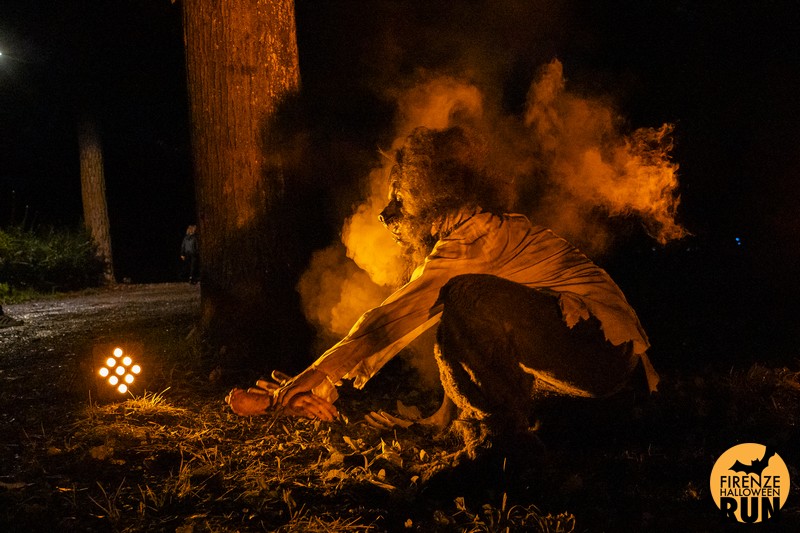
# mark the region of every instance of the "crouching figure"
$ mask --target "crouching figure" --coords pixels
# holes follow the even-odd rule
[[[392,171],[389,204],[379,217],[401,247],[419,262],[409,281],[379,305],[363,314],[345,338],[329,349],[307,369],[295,377],[278,376],[278,384],[260,380],[254,389],[233,389],[227,399],[234,412],[243,415],[264,414],[278,406],[290,414],[332,421],[337,415],[335,386],[345,377],[360,388],[389,360],[423,332],[438,325],[435,355],[445,395],[441,408],[429,418],[415,422],[445,429],[457,419],[462,427],[479,427],[484,435],[527,431],[529,411],[536,391],[543,390],[574,396],[599,397],[611,394],[627,383],[637,366],[643,366],[651,392],[659,380],[646,355],[649,343],[636,315],[610,276],[572,245],[549,230],[532,224],[524,215],[495,213],[482,208],[483,201],[489,198],[482,146],[457,127],[437,132],[419,127],[408,138]],[[384,414],[385,422],[403,424],[402,420]]]

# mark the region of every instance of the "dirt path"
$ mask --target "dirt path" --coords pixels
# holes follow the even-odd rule
[[[54,299],[45,299],[4,307],[7,314],[24,321],[22,326],[0,329],[0,447],[0,480],[14,474],[10,465],[19,463],[20,441],[35,435],[46,435],[74,418],[81,404],[87,403],[91,383],[92,349],[95,344],[124,340],[141,342],[155,351],[161,349],[164,337],[182,338],[190,331],[199,307],[199,286],[175,284],[123,285],[111,289]]]
[[[108,336],[110,332],[128,328],[134,329],[143,324],[161,321],[165,323],[182,322],[195,315],[198,307],[200,291],[199,286],[175,283],[142,285],[120,285],[113,289],[75,295],[57,299],[45,299],[21,304],[4,306],[6,314],[24,321],[24,326],[0,329],[0,368],[4,368],[10,362],[18,362],[19,357],[25,358],[27,350],[42,348],[62,354],[66,345],[83,344],[85,340]]]

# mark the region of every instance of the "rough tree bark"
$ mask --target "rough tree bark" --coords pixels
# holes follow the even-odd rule
[[[97,256],[103,266],[103,281],[107,284],[113,284],[115,280],[114,276],[109,221],[106,197],[103,158],[100,136],[96,120],[89,116],[84,116],[79,119],[78,128],[78,134],[82,199],[84,214],[84,223],[96,247]]]
[[[294,292],[284,250],[280,213],[285,192],[285,179],[276,131],[277,116],[283,103],[299,90],[299,65],[293,0],[183,0],[183,13],[199,230],[201,246],[201,328],[214,341],[236,351],[235,355],[277,366],[285,365],[292,343],[292,321],[299,318],[292,315]]]

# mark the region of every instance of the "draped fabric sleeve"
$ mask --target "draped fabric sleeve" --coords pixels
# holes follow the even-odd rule
[[[438,323],[442,311],[433,308],[442,286],[455,275],[482,270],[481,261],[470,253],[470,243],[460,240],[445,240],[439,242],[412,279],[378,306],[364,313],[344,338],[320,356],[313,366],[326,374],[334,383],[343,378],[353,378],[355,386],[360,388],[387,362],[423,332]]]
[[[430,280],[421,278],[407,284],[379,306],[364,313],[343,339],[320,356],[313,366],[326,374],[334,383],[343,377],[356,377],[356,386],[361,386],[386,362],[410,342],[414,337],[433,325],[438,317],[429,317],[429,310],[437,298],[439,285]],[[369,365],[365,364],[368,358],[372,361]]]

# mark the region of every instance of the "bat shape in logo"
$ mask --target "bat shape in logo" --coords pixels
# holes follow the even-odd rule
[[[778,452],[768,446],[765,449],[763,458],[759,459],[753,459],[750,465],[743,464],[741,461],[737,460],[729,470],[736,472],[741,472],[747,474],[757,474],[760,479],[764,469],[766,469],[769,463],[769,459]]]

